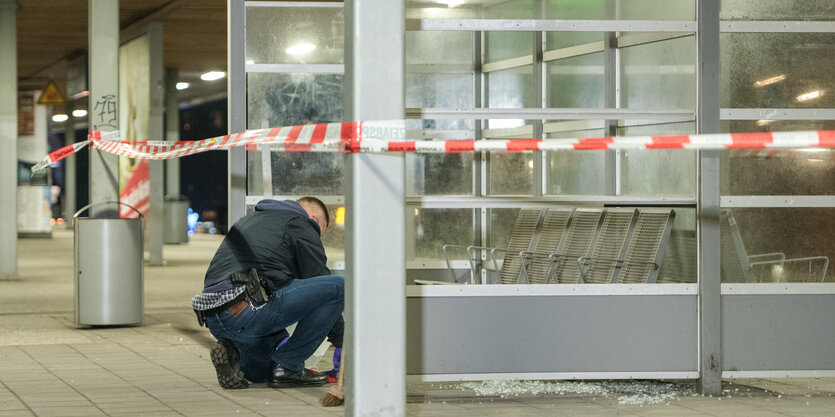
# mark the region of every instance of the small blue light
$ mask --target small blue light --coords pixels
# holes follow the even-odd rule
[[[191,207],[188,210],[187,221],[188,233],[190,236],[194,234],[196,230],[199,217],[199,214],[194,212]]]

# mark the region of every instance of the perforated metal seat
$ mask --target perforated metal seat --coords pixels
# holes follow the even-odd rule
[[[581,276],[580,265],[575,261],[579,258],[589,256],[589,252],[600,225],[605,209],[582,209],[578,208],[574,212],[572,219],[566,234],[565,241],[557,253],[559,257],[547,282],[578,284]]]
[[[559,260],[557,256],[560,252],[566,236],[567,228],[572,219],[574,209],[549,209],[544,219],[540,233],[535,241],[534,250],[525,257],[528,262],[527,268],[523,270],[520,282],[524,283],[539,284],[547,284],[553,265]]]
[[[618,268],[618,262],[624,258],[627,247],[627,238],[637,220],[638,214],[637,209],[607,209],[599,231],[592,246],[592,251],[590,255],[577,261],[581,267],[581,282],[588,283],[610,283],[614,281]]]
[[[631,234],[623,265],[616,277],[614,283],[654,283],[657,279],[661,261],[666,251],[667,244],[675,217],[675,211],[670,209],[640,209],[637,221]]]
[[[522,209],[518,215],[506,249],[491,249],[491,259],[497,268],[497,254],[504,252],[503,261],[499,270],[499,283],[504,284],[515,284],[520,282],[522,273],[525,265],[525,258],[522,253],[532,251],[533,239],[543,215],[544,210],[532,210]]]

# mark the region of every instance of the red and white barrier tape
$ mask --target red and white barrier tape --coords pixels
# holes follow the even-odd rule
[[[290,152],[331,152],[364,153],[397,152],[428,153],[558,151],[563,150],[658,149],[696,149],[701,150],[754,149],[835,148],[835,131],[814,131],[648,136],[561,139],[455,140],[436,141],[432,140],[407,141],[405,125],[403,120],[316,124],[253,130],[195,141],[157,142],[130,142],[117,140],[118,132],[91,131],[88,140],[64,147],[50,154],[31,169],[36,171],[77,152],[88,145],[117,155],[141,159],[171,159],[211,150],[224,150],[239,146],[269,145],[271,150]]]

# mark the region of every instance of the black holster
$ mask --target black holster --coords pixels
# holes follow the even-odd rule
[[[269,285],[264,279],[259,276],[257,271],[255,268],[251,268],[247,273],[235,273],[231,275],[231,280],[233,284],[245,286],[246,297],[252,302],[256,304],[263,304],[270,300],[272,295]]]

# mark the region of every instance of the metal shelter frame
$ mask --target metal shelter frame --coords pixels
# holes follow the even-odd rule
[[[720,278],[720,208],[747,207],[835,207],[835,196],[720,196],[720,154],[716,151],[696,152],[695,194],[688,196],[657,195],[644,197],[622,195],[618,151],[606,151],[606,194],[593,196],[545,196],[545,155],[534,153],[533,186],[528,197],[495,196],[490,190],[491,154],[481,153],[474,156],[472,193],[468,196],[405,196],[400,202],[388,201],[383,205],[394,213],[426,208],[472,208],[475,246],[484,246],[490,237],[490,210],[501,208],[531,208],[555,206],[655,206],[696,209],[698,284],[553,285],[451,286],[406,286],[405,299],[396,285],[383,295],[405,304],[407,321],[405,371],[426,381],[526,378],[547,379],[605,379],[628,378],[698,379],[703,394],[721,393],[721,377],[835,376],[835,330],[827,318],[835,314],[835,289],[832,284],[722,284]],[[414,19],[378,14],[378,21],[395,20],[407,31],[464,31],[473,34],[473,66],[444,69],[474,74],[474,104],[473,109],[405,108],[406,118],[477,120],[474,130],[454,133],[466,138],[543,137],[550,133],[603,127],[609,136],[620,126],[640,125],[644,120],[696,122],[696,133],[719,133],[721,120],[798,119],[835,120],[835,109],[722,109],[719,100],[719,33],[746,32],[835,32],[834,22],[721,22],[719,16],[719,0],[696,0],[695,20],[679,21],[469,19]],[[692,36],[696,45],[696,103],[686,109],[646,109],[620,108],[621,47]],[[230,133],[246,129],[246,75],[254,73],[346,73],[347,64],[354,65],[351,77],[363,77],[374,62],[319,65],[247,64],[245,60],[246,7],[342,7],[333,3],[251,2],[229,0],[229,101]],[[605,109],[547,108],[548,77],[544,76],[548,62],[600,51],[604,53]],[[486,96],[489,73],[533,64],[538,108],[490,109]],[[247,194],[245,150],[229,150],[230,224],[261,198],[292,198],[298,196],[273,196],[270,174],[263,178],[264,194]],[[511,59],[485,62],[487,31],[521,30],[532,35],[534,48]],[[589,31],[606,33],[602,41],[554,50],[544,50],[547,31]],[[345,195],[322,196],[327,205],[348,203],[349,209],[369,209],[361,199],[386,187],[385,180],[359,190],[355,178],[346,182]],[[362,415],[364,404],[403,404],[400,395],[387,398],[369,391],[357,391],[351,412]],[[346,249],[359,253],[375,249],[376,230],[346,239]],[[533,124],[513,129],[487,129],[486,119],[534,119]],[[346,36],[346,57],[366,34],[376,29],[356,24]],[[369,157],[367,169],[395,173],[389,180],[402,183],[401,170]],[[605,359],[589,357],[587,346],[621,346]],[[398,340],[392,352],[376,351],[374,360],[401,363]],[[436,265],[405,263],[405,269],[441,274],[443,260]],[[358,334],[374,326],[374,317],[359,315],[351,326]],[[388,0],[349,0],[353,12],[382,3],[399,3]],[[393,337],[371,330],[365,344],[386,344]],[[351,271],[352,256],[346,256],[348,281],[367,279]],[[516,337],[523,337],[529,346],[554,346],[551,350],[519,348]],[[260,173],[271,173],[269,154],[265,152]],[[472,349],[491,342],[489,353],[474,355]],[[384,78],[402,83],[390,89],[403,90],[403,75]],[[448,320],[466,310],[467,321]],[[810,341],[787,348],[785,340]],[[495,341],[497,331],[503,332],[508,341]],[[355,116],[369,114],[355,108],[348,113]],[[400,237],[413,232],[407,222]],[[400,248],[381,249],[387,255]],[[391,271],[394,277],[404,276],[402,271]],[[469,339],[462,351],[461,337]],[[359,350],[359,360],[370,353]],[[365,286],[356,286],[358,291],[372,290]]]

